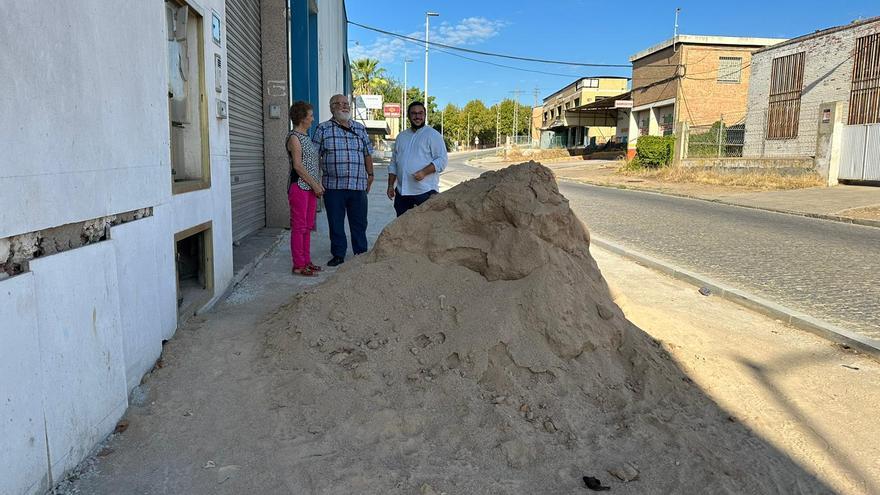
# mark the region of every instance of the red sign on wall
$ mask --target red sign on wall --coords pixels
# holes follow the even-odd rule
[[[383,113],[385,118],[392,118],[401,116],[401,105],[398,103],[385,103],[383,106]]]

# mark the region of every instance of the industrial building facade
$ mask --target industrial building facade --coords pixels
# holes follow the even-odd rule
[[[0,68],[7,76],[0,85],[0,134],[6,137],[0,164],[0,268],[0,340],[0,371],[4,385],[0,402],[0,493],[23,494],[44,493],[82,460],[113,428],[128,406],[129,393],[158,359],[163,344],[187,316],[211,307],[228,290],[233,278],[233,242],[267,225],[285,226],[287,165],[283,144],[288,127],[287,108],[292,98],[313,101],[317,116],[327,118],[326,100],[334,93],[349,93],[344,0],[206,0],[126,1],[114,6],[95,0],[59,3],[19,2],[4,11]],[[41,37],[19,36],[14,33],[41,33]]]

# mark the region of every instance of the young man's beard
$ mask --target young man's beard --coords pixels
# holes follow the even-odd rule
[[[425,126],[425,121],[423,121],[420,125],[416,125],[412,120],[410,120],[411,128],[417,130]]]

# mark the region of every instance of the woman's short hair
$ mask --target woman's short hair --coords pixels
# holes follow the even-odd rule
[[[289,112],[289,117],[293,125],[295,126],[299,125],[302,121],[307,116],[309,111],[312,110],[312,105],[307,102],[303,101],[295,101],[291,106]]]

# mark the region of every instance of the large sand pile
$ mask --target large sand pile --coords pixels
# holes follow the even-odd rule
[[[531,162],[484,174],[435,198],[386,227],[372,252],[346,265],[326,283],[300,295],[268,322],[266,353],[278,460],[300,474],[293,493],[383,493],[513,494],[586,492],[582,476],[596,476],[615,493],[811,493],[811,478],[724,413],[691,384],[655,341],[623,318],[590,254],[588,233],[559,193],[551,171]]]

